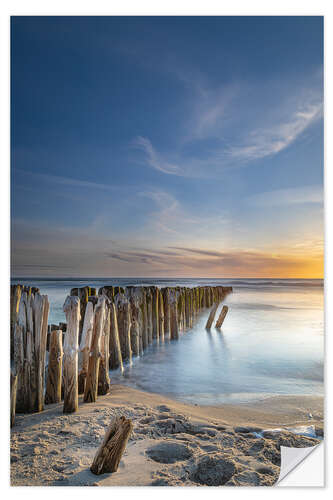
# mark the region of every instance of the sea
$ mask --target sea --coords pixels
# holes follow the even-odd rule
[[[233,292],[226,297],[223,303],[228,306],[229,310],[221,330],[212,327],[209,332],[204,328],[210,310],[202,311],[192,328],[182,333],[178,341],[151,344],[141,357],[134,358],[132,364],[125,366],[124,374],[118,370],[110,372],[111,382],[124,384],[139,389],[168,396],[181,401],[203,405],[239,404],[262,400],[273,395],[324,395],[324,282],[318,279],[209,279],[95,278],[62,278],[12,278],[12,284],[19,283],[39,287],[42,294],[47,294],[50,302],[49,324],[66,320],[61,306],[72,288],[88,285],[97,288],[106,285],[206,286],[224,285],[233,287]]]

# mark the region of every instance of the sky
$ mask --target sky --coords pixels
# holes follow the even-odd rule
[[[244,277],[323,278],[323,19],[319,17],[11,17],[11,272],[14,277]]]

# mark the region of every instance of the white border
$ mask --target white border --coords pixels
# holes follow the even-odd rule
[[[325,15],[325,73],[326,77],[325,120],[325,165],[326,169],[325,182],[326,256],[325,260],[326,282],[326,333],[329,329],[329,305],[333,305],[333,299],[327,279],[332,272],[328,257],[332,232],[329,227],[333,219],[332,203],[328,197],[332,192],[332,175],[329,171],[329,152],[332,148],[328,142],[328,138],[333,136],[329,128],[329,119],[331,115],[330,96],[329,91],[332,87],[331,71],[333,27],[331,12],[332,0],[282,0],[276,1],[248,0],[228,2],[207,0],[167,0],[138,0],[100,1],[88,2],[84,0],[72,1],[68,0],[46,1],[39,0],[11,1],[3,0],[0,5],[1,21],[0,29],[1,71],[1,97],[0,106],[1,132],[0,136],[1,144],[0,192],[1,214],[1,298],[0,302],[2,334],[1,356],[2,383],[1,388],[2,417],[1,435],[4,436],[9,423],[8,385],[9,375],[9,338],[7,325],[9,324],[9,146],[9,15],[16,15]],[[203,495],[237,497],[244,495],[248,498],[253,496],[258,497],[283,493],[284,497],[296,494],[292,489],[264,488],[173,488],[162,487],[158,488],[123,488],[119,491],[107,488],[95,488],[94,493],[88,488],[63,487],[66,491],[51,487],[45,488],[9,488],[8,470],[9,466],[8,444],[9,432],[6,439],[2,440],[0,469],[2,492],[11,498],[16,496],[37,497],[46,495],[52,497],[60,494],[87,498],[93,494],[105,497],[128,494],[137,498],[154,498],[158,496],[160,500],[169,496],[198,498]],[[302,500],[329,494],[330,485],[324,489],[301,488]],[[326,422],[330,421],[330,404],[326,406]],[[326,375],[332,372],[332,363],[326,363]],[[326,472],[332,468],[326,452]],[[328,358],[328,335],[326,341],[326,361]],[[326,449],[329,431],[326,425]],[[328,394],[328,381],[326,376],[326,390]]]

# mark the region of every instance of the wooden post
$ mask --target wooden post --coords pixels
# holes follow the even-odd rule
[[[99,367],[98,386],[98,395],[103,395],[107,394],[110,390],[109,363],[110,324],[110,309],[106,303],[105,308],[105,317],[104,326],[101,337],[100,342],[100,350],[101,354]]]
[[[147,347],[149,342],[148,335],[148,326],[147,307],[146,290],[144,286],[142,289],[142,300],[141,304],[142,318],[142,350],[144,351]]]
[[[177,291],[174,289],[170,289],[170,293],[169,297],[170,303],[170,339],[178,339],[179,337],[178,322],[177,299]]]
[[[162,293],[160,289],[158,289],[158,313],[159,333],[159,339],[163,344],[164,340],[164,308],[163,297]]]
[[[100,341],[104,327],[105,315],[105,298],[100,295],[95,310],[95,318],[90,351],[88,369],[85,387],[84,398],[85,403],[96,402],[98,393],[98,381],[100,358]]]
[[[138,356],[143,353],[143,318],[141,306],[142,298],[142,287],[131,287],[129,290],[129,295],[131,315],[131,327],[130,325],[131,333],[130,331],[131,339],[131,347],[133,355]]]
[[[139,356],[140,354],[139,332],[139,325],[138,321],[134,318],[132,318],[131,323],[130,330],[131,342],[131,346],[132,352],[134,356]]]
[[[214,320],[215,315],[219,304],[217,301],[213,306],[212,308],[206,324],[206,329],[210,329]]]
[[[48,368],[48,373],[46,389],[45,400],[45,404],[59,403],[61,399],[62,366],[63,351],[62,344],[62,330],[54,330],[51,332],[49,353]]]
[[[111,424],[106,433],[104,439],[95,456],[90,469],[94,474],[99,475],[105,473],[109,473],[116,472],[127,443],[133,428],[131,420],[123,416],[119,417],[115,417],[112,421]]]
[[[116,304],[112,303],[110,305],[110,368],[113,369],[120,368],[121,372],[123,372],[123,364],[119,337],[117,315],[115,305]]]
[[[147,288],[146,293],[147,313],[147,323],[148,339],[148,343],[151,344],[153,338],[152,334],[153,330],[152,317],[152,293],[150,288]]]
[[[153,339],[155,339],[159,342],[159,292],[157,287],[152,287],[152,314],[153,334]]]
[[[17,374],[16,372],[15,374],[13,370],[11,370],[10,377],[10,427],[14,427],[13,426],[15,422],[16,400],[17,382]]]
[[[122,361],[127,361],[132,362],[132,354],[130,332],[131,318],[129,301],[125,295],[118,293],[115,298],[115,302],[117,310],[117,315],[119,336],[122,356]]]
[[[88,302],[86,306],[84,319],[81,338],[80,347],[78,358],[78,393],[83,395],[85,386],[85,382],[87,375],[88,369],[90,348],[94,321],[94,306],[92,302]]]
[[[63,413],[72,413],[78,410],[78,339],[80,315],[80,301],[78,297],[68,296],[64,304],[63,309],[65,313],[67,322],[67,329],[64,344],[63,370],[64,390],[64,402]]]
[[[169,289],[170,288],[166,287],[162,289],[163,300],[164,312],[164,335],[168,334],[170,337],[170,315],[169,294]]]
[[[221,327],[223,323],[225,318],[228,311],[228,306],[224,305],[221,311],[218,319],[215,326],[217,327],[215,328],[219,328]]]
[[[10,341],[11,343],[10,348],[11,360],[14,356],[14,332],[19,310],[19,306],[21,298],[22,288],[20,285],[12,285],[11,288],[10,321]]]
[[[25,340],[23,333],[26,328],[26,322],[25,307],[23,298],[21,295],[17,316],[17,320],[14,326],[13,345],[14,367],[14,372],[17,376],[16,412],[29,412],[29,407],[30,385],[29,378],[27,383],[24,376],[24,358],[25,360],[24,345]]]

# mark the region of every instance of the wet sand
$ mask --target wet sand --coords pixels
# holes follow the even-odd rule
[[[317,437],[323,436],[323,398],[314,396],[277,396],[244,405],[226,405],[222,407],[190,405],[161,396],[120,385],[112,385],[111,394],[99,397],[96,403],[84,404],[81,397],[78,413],[70,415],[62,415],[63,404],[48,405],[42,413],[16,416],[16,424],[11,430],[11,485],[103,486],[178,485],[189,486],[212,485],[241,485],[245,486],[272,485],[277,481],[280,470],[280,446],[307,447],[318,444],[318,439],[294,434],[286,430],[271,433],[270,429],[313,425]],[[124,415],[133,421],[134,429],[116,473],[97,476],[90,472],[89,468],[111,420],[114,415]]]

